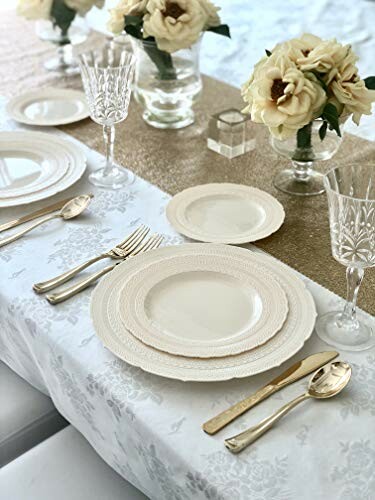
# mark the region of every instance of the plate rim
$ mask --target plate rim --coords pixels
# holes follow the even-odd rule
[[[278,231],[285,221],[285,211],[283,206],[274,196],[267,192],[253,186],[235,183],[224,182],[222,183],[212,183],[200,184],[183,190],[172,197],[169,201],[166,208],[166,216],[170,224],[181,234],[194,240],[207,243],[226,244],[242,244],[254,242],[267,237]],[[255,193],[268,200],[269,204],[273,206],[274,212],[273,218],[265,228],[254,231],[252,237],[250,230],[246,233],[240,233],[244,236],[224,237],[215,237],[202,233],[197,232],[183,224],[183,222],[178,218],[179,214],[179,208],[187,199],[191,203],[204,197],[204,191],[212,190],[218,190],[217,194],[225,194],[225,189],[251,193]],[[215,194],[214,192],[207,192],[206,195]],[[196,193],[195,198],[191,195]],[[199,191],[203,191],[199,196]]]
[[[13,97],[6,103],[6,111],[10,118],[20,123],[30,125],[45,127],[51,127],[75,123],[84,119],[88,118],[90,114],[86,97],[83,91],[76,89],[67,89],[55,87],[49,87],[41,89],[36,89],[28,91]],[[76,118],[68,117],[64,119],[58,119],[46,121],[47,120],[34,120],[25,116],[19,109],[23,101],[31,98],[34,96],[42,95],[46,93],[46,97],[51,97],[66,94],[75,95],[84,105],[84,109]]]
[[[157,364],[153,361],[148,361],[147,352],[158,354],[157,350],[144,345],[129,332],[124,335],[142,349],[142,354],[119,339],[115,333],[105,323],[105,329],[102,324],[107,322],[108,318],[102,319],[101,315],[104,304],[100,296],[102,288],[106,294],[113,292],[113,287],[109,286],[112,280],[117,279],[117,274],[121,278],[123,270],[128,269],[129,274],[133,271],[131,261],[120,264],[108,275],[102,279],[93,292],[90,305],[90,315],[93,322],[95,332],[106,348],[116,357],[131,365],[139,368],[148,373],[175,380],[194,382],[215,382],[248,377],[267,371],[280,365],[288,360],[300,350],[313,332],[317,314],[316,305],[311,293],[301,278],[290,267],[267,254],[255,254],[267,265],[273,266],[280,265],[285,273],[296,298],[300,301],[303,296],[302,306],[306,316],[304,326],[299,328],[299,336],[295,340],[293,349],[289,351],[287,355],[277,361],[269,362],[261,368],[254,369],[250,363],[242,361],[247,352],[228,359],[240,358],[241,362],[238,366],[218,367],[204,369],[169,366],[165,361],[169,357],[180,359],[188,359],[191,364],[193,358],[184,358],[161,352]],[[180,248],[179,252],[192,245],[202,245],[194,243],[189,243],[181,245],[176,245],[171,248]],[[249,250],[235,247],[238,252],[244,256]],[[95,302],[98,296],[101,307],[95,311]],[[223,245],[211,245],[211,247],[234,248]],[[261,356],[261,361],[267,360],[267,354]],[[205,364],[208,360],[198,359]],[[213,358],[220,361],[224,358]],[[149,258],[146,253],[143,257]],[[157,252],[165,249],[161,248]],[[237,370],[241,366],[241,371]],[[300,324],[299,320],[296,324]]]

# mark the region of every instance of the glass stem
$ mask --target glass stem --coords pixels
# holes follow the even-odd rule
[[[103,134],[105,146],[106,166],[105,164],[104,175],[110,174],[113,168],[114,147],[115,133],[115,129],[114,125],[111,126],[105,125],[103,127]]]
[[[60,44],[57,48],[57,53],[58,61],[59,65],[61,68],[70,66],[71,65],[72,55],[72,46],[69,44]]]
[[[343,327],[347,326],[351,328],[358,328],[358,322],[356,318],[356,305],[358,293],[361,284],[363,279],[364,273],[364,269],[356,267],[348,267],[346,272],[347,280],[347,301],[340,320]]]
[[[292,161],[292,162],[294,169],[294,176],[297,181],[301,181],[301,182],[309,180],[313,164],[313,162],[309,162],[295,161],[296,160]]]

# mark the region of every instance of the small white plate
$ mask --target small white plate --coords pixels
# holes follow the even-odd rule
[[[42,90],[31,91],[13,98],[8,103],[6,109],[11,118],[21,123],[30,125],[47,126],[56,126],[73,123],[89,117],[89,111],[84,92],[69,89],[47,88]]]
[[[166,212],[168,220],[178,232],[195,240],[213,243],[240,244],[251,242],[267,237],[279,229],[285,218],[285,213],[283,207],[273,196],[259,189],[243,185],[227,183],[217,183],[196,186],[185,190],[174,196],[168,204]]]
[[[163,262],[158,262],[149,266],[139,268],[137,273],[124,282],[123,289],[119,296],[119,315],[124,326],[143,342],[153,347],[172,354],[191,357],[217,357],[237,354],[257,347],[266,342],[280,330],[287,316],[288,306],[286,295],[271,273],[260,270],[258,266],[251,261],[238,263],[229,257],[205,255],[203,248],[201,255],[171,257]]]
[[[86,169],[86,159],[80,148],[72,142],[55,135],[36,132],[18,131],[16,132],[0,132],[0,207],[8,207],[21,205],[44,199],[68,188],[80,178]]]
[[[132,365],[154,374],[178,380],[209,382],[252,376],[278,366],[294,355],[311,335],[316,320],[316,311],[313,299],[303,282],[294,271],[272,257],[256,254],[245,249],[220,245],[187,244],[176,247],[166,247],[147,252],[121,264],[99,282],[93,293],[91,303],[91,314],[96,332],[106,347],[119,358]],[[289,305],[289,313],[281,330],[267,342],[257,348],[237,355],[217,358],[190,358],[172,355],[146,345],[125,329],[118,315],[118,297],[125,280],[136,272],[140,262],[147,264],[163,261],[167,258],[177,255],[199,255],[203,251],[215,257],[219,255],[228,256],[238,261],[249,260],[256,262],[260,269],[269,271],[274,275],[286,293]]]

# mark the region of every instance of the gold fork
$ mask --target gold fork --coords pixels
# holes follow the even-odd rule
[[[103,276],[114,269],[119,263],[119,261],[97,272],[85,279],[72,286],[65,289],[63,291],[52,294],[46,296],[47,300],[53,305],[60,303],[72,297],[89,286],[94,283]],[[158,248],[163,241],[163,237],[157,234],[152,236],[122,260],[125,260],[129,258],[148,251]]]
[[[123,259],[137,248],[146,237],[150,230],[147,226],[142,225],[134,231],[123,241],[110,250],[99,255],[52,279],[42,282],[34,284],[33,287],[34,291],[39,294],[47,292],[66,282],[83,270],[95,263],[105,258],[119,259]]]

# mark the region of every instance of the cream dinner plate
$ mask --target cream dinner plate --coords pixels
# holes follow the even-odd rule
[[[80,148],[70,141],[63,139],[56,135],[25,131],[0,132],[0,207],[7,207],[21,205],[46,198],[64,190],[69,187],[81,177],[86,167],[86,159]]]
[[[259,189],[243,185],[227,183],[215,183],[196,186],[185,190],[173,197],[168,204],[166,212],[168,220],[177,231],[186,236],[199,241],[215,243],[240,244],[251,242],[267,237],[279,229],[285,219],[285,213],[283,207],[273,196]]]
[[[69,89],[47,88],[45,89],[31,91],[13,98],[8,103],[6,109],[11,118],[21,123],[30,125],[47,126],[57,126],[76,122],[89,117],[89,111],[84,92]]]
[[[157,349],[177,355],[193,357],[215,357],[232,355],[252,349],[268,341],[282,327],[288,312],[288,303],[285,293],[276,280],[267,272],[260,270],[256,262],[248,261],[234,261],[228,256],[205,255],[205,247],[191,255],[170,257],[164,261],[138,267],[137,273],[125,280],[118,298],[118,311],[124,327],[128,329],[141,341]]]
[[[221,245],[186,244],[178,246],[161,248],[138,256],[117,266],[109,275],[100,281],[93,293],[91,304],[91,313],[96,333],[108,349],[125,362],[157,375],[179,380],[208,382],[225,380],[250,376],[263,372],[280,365],[300,350],[313,331],[316,317],[315,305],[312,297],[294,271],[272,257],[252,253],[249,250]],[[123,326],[118,313],[118,298],[126,279],[137,272],[138,266],[161,262],[172,256],[189,256],[202,251],[203,246],[207,255],[228,257],[239,262],[248,261],[256,262],[260,269],[273,275],[284,290],[288,299],[289,309],[287,319],[279,332],[267,342],[252,350],[232,356],[213,358],[196,358],[177,356],[155,349],[141,342]]]

